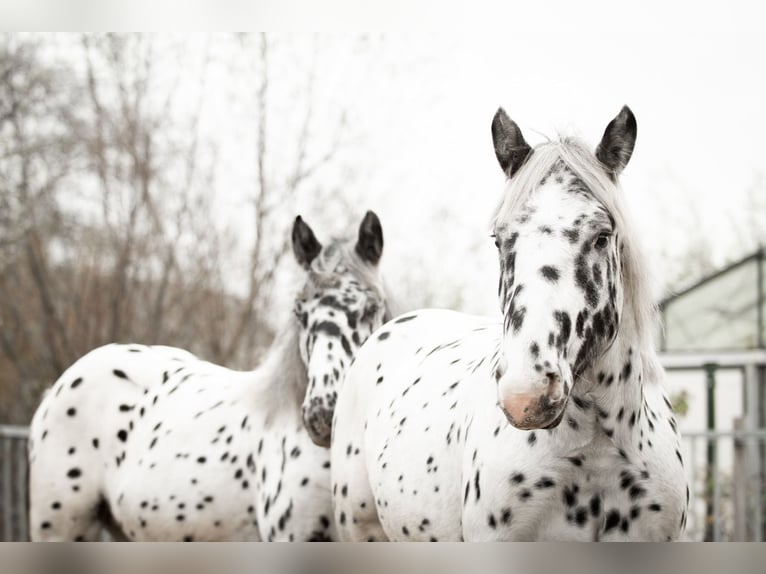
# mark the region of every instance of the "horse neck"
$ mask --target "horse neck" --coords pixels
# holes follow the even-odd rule
[[[635,327],[635,322],[630,312],[626,310],[618,335],[610,348],[582,377],[590,383],[588,395],[594,402],[596,420],[601,430],[620,449],[623,456],[635,455],[643,441],[642,432],[645,436],[648,422],[644,396],[644,385],[658,384],[662,372],[657,362],[657,357],[651,340],[639,335]]]
[[[270,347],[261,365],[254,371],[264,383],[263,393],[268,400],[267,406],[270,415],[279,412],[300,413],[303,399],[307,385],[306,367],[301,357],[299,347],[299,329],[296,321],[291,320],[281,331]]]

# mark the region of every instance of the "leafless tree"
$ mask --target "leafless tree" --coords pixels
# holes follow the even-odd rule
[[[171,344],[189,349],[207,359],[238,367],[250,366],[273,335],[273,313],[268,312],[275,278],[288,250],[290,208],[297,194],[315,184],[316,173],[338,159],[345,127],[341,112],[328,144],[318,145],[313,136],[317,114],[313,94],[315,67],[310,65],[293,80],[301,84],[289,106],[299,119],[296,130],[287,130],[274,101],[284,75],[276,73],[281,45],[269,37],[211,37],[204,48],[191,106],[180,77],[167,71],[188,71],[184,41],[149,35],[88,35],[58,38],[7,35],[0,39],[0,405],[0,420],[27,422],[42,388],[51,383],[74,360],[94,347],[113,341]],[[216,217],[215,193],[218,142],[199,127],[204,113],[212,42],[233,46],[248,61],[255,85],[252,105],[256,175],[248,201],[254,235],[247,251],[245,289],[231,290],[232,267],[237,266],[234,234]],[[53,40],[63,43],[65,57],[54,59],[42,49]],[[292,158],[285,162],[285,148]]]
[[[36,379],[64,366],[69,349],[63,317],[57,307],[51,283],[51,261],[46,242],[56,240],[61,231],[61,213],[56,207],[54,196],[57,187],[71,171],[77,147],[66,128],[75,122],[69,113],[66,98],[56,89],[67,82],[55,69],[40,62],[39,43],[6,34],[0,40],[0,202],[0,293],[0,335],[5,366],[19,379]],[[28,360],[31,355],[37,355],[38,361]]]
[[[291,166],[278,177],[270,177],[268,167],[272,144],[269,127],[269,107],[273,72],[271,64],[272,41],[263,33],[254,39],[241,37],[242,48],[255,52],[255,75],[257,82],[255,101],[257,138],[256,143],[256,179],[254,189],[250,199],[255,237],[250,253],[246,295],[241,302],[231,334],[223,344],[220,358],[225,362],[232,361],[238,349],[246,350],[246,359],[251,361],[256,330],[251,327],[258,324],[258,311],[265,308],[275,271],[289,248],[289,235],[274,225],[273,216],[275,210],[291,202],[302,187],[309,183],[316,172],[335,159],[339,151],[345,126],[345,117],[341,112],[332,141],[327,148],[310,154],[312,123],[317,112],[313,104],[314,68],[310,67],[304,80],[301,101],[296,102],[295,108],[300,117],[298,131],[293,139],[295,151]],[[282,238],[274,245],[270,245],[265,239],[269,236]],[[276,225],[284,225],[283,219]]]

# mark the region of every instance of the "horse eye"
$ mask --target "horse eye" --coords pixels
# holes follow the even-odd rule
[[[606,233],[601,233],[597,238],[594,245],[596,249],[604,249],[608,245],[610,234]]]
[[[495,247],[499,249],[500,245],[499,246],[499,242],[495,234],[492,234],[490,237],[494,239],[494,241]]]

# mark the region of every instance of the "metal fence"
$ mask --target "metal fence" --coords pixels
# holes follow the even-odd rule
[[[28,518],[28,467],[27,450],[28,428],[15,426],[0,426],[0,492],[2,496],[0,500],[0,541],[24,541],[29,540]]]
[[[752,431],[745,430],[689,432],[683,434],[685,460],[689,475],[690,498],[686,537],[691,541],[764,541],[766,530],[766,465],[766,429]],[[0,541],[28,541],[28,504],[27,427],[0,426],[0,494]]]
[[[690,486],[690,499],[686,535],[692,541],[764,541],[766,509],[766,484],[765,478],[766,429],[750,430],[683,432],[685,458]]]

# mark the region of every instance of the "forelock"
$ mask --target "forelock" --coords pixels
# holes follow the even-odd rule
[[[311,263],[309,271],[309,281],[318,288],[331,288],[336,287],[355,279],[362,287],[374,286],[378,282],[375,271],[358,256],[348,240],[333,239]]]

